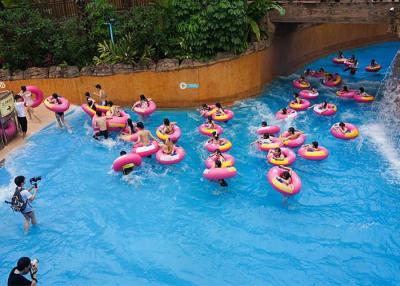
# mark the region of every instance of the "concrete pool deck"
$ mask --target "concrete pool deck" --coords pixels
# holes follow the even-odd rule
[[[12,140],[2,149],[0,149],[0,162],[7,158],[10,153],[19,147],[25,144],[26,140],[31,136],[44,128],[55,121],[55,117],[54,113],[45,108],[43,104],[34,109],[35,113],[41,120],[39,123],[34,117],[31,121],[28,117],[28,128],[27,135],[25,139],[22,138],[22,134],[17,134],[17,136]],[[71,105],[68,112],[77,108],[77,106]]]

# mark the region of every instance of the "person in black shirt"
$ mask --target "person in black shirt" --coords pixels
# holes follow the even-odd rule
[[[22,257],[18,260],[16,268],[15,266],[10,273],[8,280],[8,286],[36,286],[37,284],[37,280],[36,275],[38,270],[37,268],[37,264],[32,265],[29,257]],[[24,277],[24,275],[28,274],[30,272],[32,281],[31,281]]]

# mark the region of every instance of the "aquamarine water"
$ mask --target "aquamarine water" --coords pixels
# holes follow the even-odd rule
[[[321,88],[322,97],[315,102],[326,99],[338,105],[338,113],[333,117],[318,117],[309,109],[291,123],[278,123],[283,129],[293,125],[307,134],[307,142],[317,140],[330,151],[330,158],[320,162],[307,161],[298,157],[293,167],[302,179],[303,187],[300,193],[282,206],[282,196],[271,188],[265,177],[269,167],[264,155],[249,145],[255,138],[256,126],[265,119],[274,124],[274,113],[287,104],[293,90],[291,86],[293,75],[279,79],[268,85],[261,97],[237,102],[234,106],[235,118],[225,126],[224,136],[233,142],[231,153],[237,160],[238,176],[229,180],[227,189],[201,178],[207,153],[201,144],[206,138],[198,134],[197,127],[202,121],[195,110],[178,110],[158,111],[144,122],[153,132],[165,116],[177,121],[183,132],[180,144],[187,150],[185,161],[173,166],[162,166],[153,159],[144,159],[144,164],[125,179],[111,171],[111,164],[122,149],[130,151],[131,145],[114,140],[102,144],[91,139],[91,127],[87,117],[82,111],[74,112],[67,117],[74,128],[73,134],[57,130],[54,124],[28,139],[28,144],[12,153],[0,174],[0,199],[6,199],[13,191],[12,178],[18,174],[43,176],[38,197],[34,204],[40,225],[23,235],[21,215],[12,212],[6,204],[0,206],[0,284],[4,285],[9,271],[20,256],[38,257],[40,261],[39,281],[44,285],[317,285],[399,285],[400,245],[400,179],[399,129],[384,125],[372,105],[341,100],[334,95],[335,89]],[[344,75],[345,82],[352,87],[364,86],[369,93],[375,93],[400,43],[391,42],[348,51],[346,55],[356,53],[362,68],[374,57],[385,67],[377,74],[366,73],[361,69],[356,76]],[[361,136],[354,141],[342,141],[330,136],[329,128],[333,123],[343,120],[359,125]],[[312,68],[324,67],[331,71],[340,71],[344,67],[331,64],[331,55],[307,65]]]

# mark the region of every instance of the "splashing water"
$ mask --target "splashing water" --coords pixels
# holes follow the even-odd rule
[[[66,116],[74,128],[72,135],[55,129],[54,124],[28,139],[28,144],[8,156],[5,168],[0,169],[0,199],[7,199],[14,189],[12,178],[22,173],[27,177],[43,175],[38,196],[34,203],[40,225],[23,236],[21,217],[4,204],[0,206],[0,240],[2,264],[0,275],[3,282],[20,256],[38,257],[40,261],[40,279],[44,285],[89,285],[99,281],[104,285],[332,285],[348,284],[371,285],[400,285],[398,272],[400,245],[398,234],[400,224],[399,141],[391,140],[394,130],[385,103],[393,94],[378,97],[376,105],[362,104],[341,99],[334,95],[336,89],[321,86],[317,80],[313,82],[321,94],[314,104],[326,99],[339,107],[334,117],[318,117],[310,110],[301,112],[296,120],[282,122],[275,119],[275,112],[286,106],[295,90],[291,83],[296,75],[280,78],[267,86],[262,96],[237,102],[232,108],[236,115],[228,124],[221,124],[225,130],[223,136],[234,143],[230,154],[235,157],[238,174],[223,188],[202,178],[204,160],[208,154],[202,145],[206,138],[198,133],[197,128],[203,121],[195,110],[159,110],[144,120],[146,127],[154,131],[165,116],[178,123],[183,133],[179,143],[186,149],[186,157],[180,164],[168,166],[159,165],[154,158],[143,158],[143,164],[125,177],[111,171],[111,165],[121,150],[130,151],[131,144],[118,141],[114,134],[110,140],[98,142],[92,139],[91,121],[80,111]],[[301,178],[303,186],[300,193],[282,206],[282,196],[267,183],[266,174],[270,167],[266,162],[266,154],[249,146],[257,137],[255,131],[263,119],[284,129],[293,126],[304,131],[309,143],[315,140],[331,152],[326,161],[313,162],[297,157],[293,167]],[[399,47],[399,42],[381,44],[345,52],[356,54],[361,65],[367,65],[373,56],[386,70]],[[368,93],[375,94],[383,77],[382,73],[367,73],[360,69],[355,76],[343,74],[344,82],[356,88],[363,84]],[[360,136],[355,140],[343,141],[330,136],[329,127],[342,119],[360,127]],[[328,71],[341,72],[343,66],[331,64],[332,55],[309,64],[306,68],[317,69],[322,66]],[[133,120],[140,119],[131,113]]]

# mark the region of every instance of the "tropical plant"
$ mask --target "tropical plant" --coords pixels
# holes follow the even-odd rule
[[[25,68],[35,66],[47,66],[54,63],[54,57],[52,52],[55,48],[51,37],[56,33],[56,28],[54,24],[51,20],[42,17],[37,10],[26,7],[12,8],[0,11],[0,56],[6,65],[12,69],[21,68]]]
[[[258,42],[261,38],[261,31],[259,23],[269,10],[273,10],[274,9],[278,11],[281,16],[285,16],[285,9],[275,2],[270,0],[256,0],[249,3],[247,9],[247,14],[246,21],[249,25],[249,29],[255,36]]]
[[[152,61],[154,54],[154,49],[149,46],[144,46],[142,53],[138,53],[138,52],[134,47],[134,40],[133,35],[129,34],[120,39],[117,43],[113,43],[110,41],[106,41],[98,44],[98,49],[99,57],[95,56],[93,59],[97,65],[102,64],[107,64],[126,63],[131,64],[135,66],[140,64],[145,65],[149,65]]]

